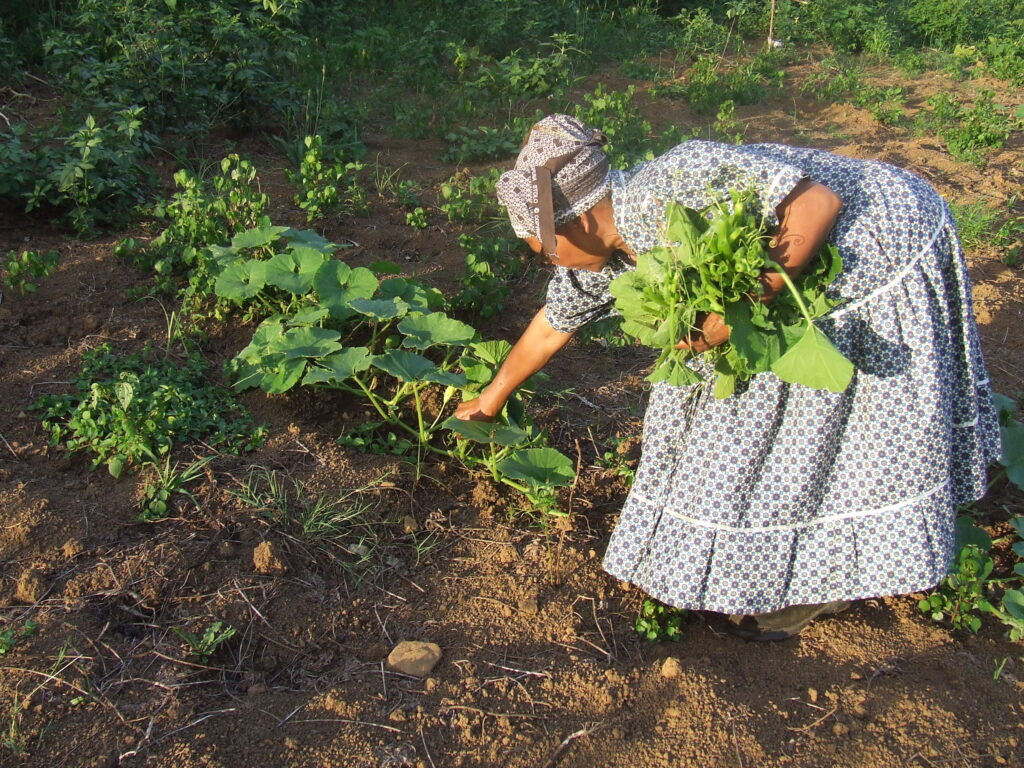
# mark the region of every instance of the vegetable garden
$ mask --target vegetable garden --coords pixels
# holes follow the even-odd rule
[[[1024,765],[1024,396],[1021,258],[1024,241],[1024,6],[1016,0],[544,2],[336,4],[312,1],[30,0],[0,16],[0,765],[169,765],[454,766],[729,765]],[[977,316],[1002,418],[1003,452],[985,499],[960,513],[960,551],[948,577],[931,593],[864,601],[781,645],[758,647],[725,635],[716,619],[661,606],[602,573],[599,559],[635,471],[647,381],[689,382],[696,376],[671,342],[704,311],[725,314],[733,340],[706,356],[716,396],[727,398],[763,370],[812,386],[841,390],[853,371],[815,322],[832,307],[823,289],[842,267],[829,249],[770,306],[750,299],[766,257],[761,223],[744,212],[743,189],[719,211],[672,210],[669,224],[678,247],[654,249],[614,285],[622,318],[585,328],[544,373],[533,377],[492,425],[452,419],[454,406],[484,388],[543,299],[547,270],[515,237],[494,198],[494,185],[538,115],[569,111],[603,130],[612,164],[622,169],[693,137],[728,142],[781,141],[891,162],[923,175],[950,201],[971,266]],[[437,643],[442,660],[422,676],[388,662],[401,640]]]

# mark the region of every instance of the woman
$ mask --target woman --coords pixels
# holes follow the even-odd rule
[[[754,377],[744,392],[716,401],[705,386],[654,385],[645,419],[641,464],[604,558],[605,570],[675,607],[726,613],[733,632],[750,640],[776,640],[794,636],[814,617],[842,610],[852,600],[925,590],[943,578],[953,557],[955,508],[984,494],[986,466],[998,456],[998,429],[974,320],[966,266],[946,204],[923,179],[889,165],[779,145],[730,146],[694,140],[627,171],[609,171],[600,134],[567,115],[551,115],[533,126],[513,169],[502,176],[497,189],[517,234],[556,265],[544,307],[538,312],[489,387],[456,411],[462,419],[492,419],[515,389],[566,344],[579,326],[614,311],[608,282],[632,266],[635,256],[662,242],[666,205],[672,200],[697,209],[727,198],[726,189],[753,187],[775,235],[771,256],[791,274],[799,273],[826,240],[838,248],[844,268],[829,292],[844,302],[818,324],[858,369],[850,386],[839,394],[784,383],[769,372]],[[700,336],[680,341],[701,352],[728,339],[729,329],[713,314],[703,323]],[[767,301],[784,288],[772,269],[761,278]]]

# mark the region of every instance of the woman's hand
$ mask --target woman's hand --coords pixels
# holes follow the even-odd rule
[[[690,349],[696,353],[702,353],[714,347],[724,343],[729,339],[730,329],[726,324],[722,316],[714,313],[709,313],[698,319],[697,323],[700,333],[692,332],[675,346],[679,349]]]
[[[454,415],[458,419],[468,421],[479,421],[488,422],[493,421],[496,416],[492,406],[489,406],[481,396],[461,403],[457,408]]]

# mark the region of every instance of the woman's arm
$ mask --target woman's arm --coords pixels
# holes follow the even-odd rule
[[[842,205],[841,199],[828,187],[805,178],[798,183],[776,209],[780,223],[773,237],[775,245],[769,249],[769,256],[783,268],[790,277],[798,275],[816,255],[824,243],[837,218]],[[678,348],[692,347],[695,352],[703,352],[728,340],[729,330],[722,317],[716,314],[709,314],[702,324],[700,337],[680,342]],[[783,278],[775,269],[763,271],[760,279],[763,289],[761,301],[770,301],[786,288]]]
[[[775,244],[769,251],[771,258],[783,267],[791,278],[799,274],[818,253],[835,222],[842,206],[842,200],[825,185],[806,179],[798,183],[776,209],[780,224],[773,237]],[[786,288],[782,277],[774,270],[767,270],[762,274],[761,281],[764,291],[761,301],[769,301]]]
[[[463,403],[456,409],[455,418],[476,421],[491,421],[502,409],[506,401],[525,380],[538,371],[572,338],[573,334],[556,330],[547,321],[544,307],[542,307],[514,346],[493,380],[478,397]]]

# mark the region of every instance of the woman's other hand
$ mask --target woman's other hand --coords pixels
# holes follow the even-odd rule
[[[479,421],[488,422],[493,421],[496,415],[480,396],[462,403],[457,407],[454,415],[458,419],[468,421]]]
[[[729,339],[730,329],[720,314],[710,313],[698,320],[699,333],[693,331],[675,346],[679,349],[690,349],[696,353],[702,353],[714,347],[724,343]]]

